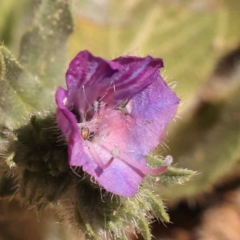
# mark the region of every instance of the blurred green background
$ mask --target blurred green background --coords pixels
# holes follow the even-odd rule
[[[163,74],[168,82],[176,81],[178,86],[176,90],[182,98],[188,101],[201,84],[207,80],[211,74],[216,63],[221,57],[238,46],[240,37],[239,24],[239,17],[240,2],[232,0],[172,0],[168,1],[160,0],[159,1],[153,0],[148,1],[140,0],[123,0],[120,2],[116,0],[76,0],[72,2],[72,11],[74,15],[75,25],[75,30],[68,42],[70,60],[82,49],[88,49],[96,55],[108,58],[113,58],[123,54],[129,54],[142,56],[149,55],[164,58],[165,68]],[[38,5],[38,0],[19,0],[17,6],[15,0],[9,0],[0,2],[0,40],[17,56],[21,36],[29,28],[29,24]]]
[[[155,191],[161,195],[169,206],[173,224],[165,228],[158,224],[154,224],[154,233],[157,239],[240,239],[240,234],[237,227],[233,228],[231,222],[240,223],[240,213],[234,215],[233,212],[240,207],[239,189],[240,183],[240,168],[239,164],[240,156],[240,76],[239,72],[240,66],[240,1],[233,0],[123,0],[75,0],[70,2],[75,24],[73,33],[68,40],[68,56],[69,62],[80,50],[88,49],[95,55],[111,59],[124,54],[143,56],[150,55],[163,58],[165,67],[161,73],[166,80],[182,99],[176,122],[170,125],[164,142],[170,149],[162,145],[156,150],[156,154],[172,154],[179,167],[184,167],[200,172],[192,181],[182,186],[166,187],[158,187]],[[9,48],[15,56],[18,56],[21,38],[25,31],[29,29],[31,20],[40,1],[36,0],[2,0],[0,4],[0,42]],[[31,234],[23,238],[20,233],[6,238],[6,232],[17,231],[12,225],[7,227],[3,224],[0,228],[0,239],[64,239],[59,236],[33,238]],[[214,233],[221,230],[221,238]],[[6,224],[6,217],[2,217],[1,222]],[[33,217],[29,212],[29,220]],[[44,228],[53,220],[49,220]],[[222,214],[227,217],[221,219]]]

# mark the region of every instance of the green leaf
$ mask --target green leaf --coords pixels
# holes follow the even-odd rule
[[[62,85],[65,78],[66,52],[66,42],[69,35],[72,32],[73,26],[71,15],[68,4],[68,0],[42,0],[41,4],[35,16],[31,29],[23,36],[20,53],[20,61],[26,68],[40,79],[44,86],[45,95],[42,100],[47,96],[45,103],[48,104],[49,102],[48,94],[52,95],[58,85]]]
[[[0,94],[1,98],[0,105],[0,124],[10,128],[17,124],[24,122],[24,118],[32,112],[41,106],[39,103],[38,98],[42,95],[41,86],[37,77],[35,77],[31,74],[26,71],[4,46],[0,46]]]
[[[28,116],[35,111],[50,108],[53,101],[53,95],[58,85],[62,83],[64,79],[66,46],[66,41],[68,36],[72,30],[72,21],[67,1],[63,0],[43,0],[35,17],[31,30],[24,35],[21,46],[20,60],[21,65],[4,46],[0,46],[0,94],[1,98],[0,107],[0,124],[11,128],[24,122],[24,118]]]
[[[19,39],[18,35],[19,31],[19,27],[21,29],[23,20],[28,10],[28,5],[30,5],[30,1],[26,0],[18,0],[18,7],[16,7],[16,1],[14,0],[10,0],[6,1],[1,1],[0,14],[1,18],[0,19],[0,41],[5,43],[4,44],[8,46],[10,45],[12,46],[16,44]]]

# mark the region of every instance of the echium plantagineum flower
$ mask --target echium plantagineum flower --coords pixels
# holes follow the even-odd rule
[[[129,197],[135,195],[142,180],[146,174],[158,174],[166,170],[166,166],[156,169],[148,167],[145,156],[151,152],[162,140],[165,128],[176,113],[179,101],[178,97],[168,86],[159,74],[159,69],[164,66],[161,59],[148,56],[144,58],[129,56],[123,56],[110,61],[94,56],[89,51],[81,51],[72,61],[66,74],[67,90],[59,87],[56,93],[57,113],[57,123],[68,141],[68,157],[70,166],[78,166],[93,177],[103,187],[108,191],[121,196]]]

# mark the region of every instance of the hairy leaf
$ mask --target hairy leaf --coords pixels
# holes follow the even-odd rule
[[[0,109],[1,113],[0,118],[0,124],[11,128],[17,124],[24,122],[24,118],[28,116],[35,111],[44,109],[51,108],[53,101],[53,94],[57,86],[61,84],[64,77],[64,72],[66,48],[66,41],[68,36],[72,30],[72,21],[67,0],[43,0],[35,16],[31,30],[24,35],[21,46],[20,57],[21,65],[4,46],[0,46],[0,77],[1,81],[0,96],[1,96]]]
[[[73,25],[71,16],[68,4],[68,0],[42,0],[41,4],[35,16],[31,29],[23,36],[20,53],[20,60],[25,67],[40,79],[44,87],[44,97],[42,97],[41,101],[45,99],[45,105],[47,105],[50,98],[54,92],[57,86],[62,84],[65,77],[66,51],[66,42],[69,35],[72,31]]]
[[[21,124],[24,120],[24,117],[39,108],[41,102],[38,101],[38,96],[40,99],[40,93],[42,96],[41,86],[39,82],[38,78],[27,72],[5,47],[0,46],[0,99],[1,97],[0,106],[0,124],[10,128],[17,124]]]

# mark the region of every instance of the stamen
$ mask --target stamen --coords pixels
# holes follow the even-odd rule
[[[99,113],[100,107],[101,102],[96,100],[93,102],[93,107],[94,113]]]
[[[154,175],[160,174],[167,170],[168,166],[165,166],[155,169],[147,167],[146,168],[146,173],[149,174],[156,174]]]
[[[90,147],[88,144],[88,149],[90,153],[93,158],[98,164],[102,169],[104,169],[108,168],[111,164],[113,162],[114,158],[112,157],[106,162],[108,163],[103,163],[103,162],[99,156],[93,145],[93,143]]]
[[[92,109],[91,105],[88,100],[86,94],[85,90],[85,86],[84,85],[82,86],[83,94],[85,99],[87,104],[88,104],[88,108],[85,112],[81,112],[81,114],[84,118],[85,121],[87,119],[87,115],[90,110]]]
[[[164,160],[163,162],[164,166],[165,166],[169,167],[172,163],[173,161],[173,157],[171,155],[167,155]]]
[[[75,168],[74,167],[70,167],[70,168],[75,175],[81,178],[83,177],[81,176],[77,173]]]
[[[138,162],[129,160],[129,161],[124,159],[124,158],[121,157],[121,159],[118,155],[118,159],[126,163],[132,167],[138,170],[143,173],[145,172],[144,170],[146,169],[140,164]],[[110,150],[109,148],[102,144],[99,144],[101,147],[110,153],[112,153],[113,150]],[[123,155],[122,152],[121,155]]]
[[[111,82],[107,89],[106,90],[105,94],[97,101],[101,102],[105,96],[106,96],[112,85],[113,85],[114,93],[116,91],[114,81],[111,81]]]
[[[146,174],[159,174],[163,172],[167,169],[168,166],[164,166],[156,169],[150,168],[146,166],[144,166],[138,162],[131,159],[130,159],[122,153],[121,154],[121,158],[119,155],[117,158],[122,161],[124,162],[131,167],[137,170],[141,173]],[[112,152],[109,148],[102,144],[99,144],[102,148],[111,153]],[[126,160],[127,159],[129,160]]]
[[[100,114],[98,115],[97,113],[97,116],[92,119],[93,120],[77,123],[81,137],[85,140],[87,140],[91,141],[96,134],[97,136],[98,132],[99,124],[101,123],[102,119],[102,115]]]
[[[127,99],[125,100],[116,107],[116,110],[120,110],[124,115],[128,115],[129,114],[126,108],[127,105],[129,101],[129,99]]]
[[[116,148],[111,151],[111,155],[115,158],[117,158],[118,157],[120,153],[119,149]]]
[[[89,138],[89,134],[90,134],[89,128],[86,127],[82,127],[81,130],[81,135],[84,140],[87,140]]]
[[[90,105],[90,103],[89,103],[85,92],[85,88],[83,84],[82,88],[83,92],[86,102]]]

